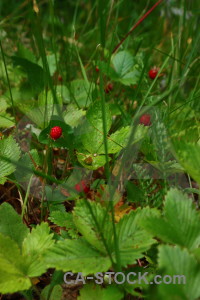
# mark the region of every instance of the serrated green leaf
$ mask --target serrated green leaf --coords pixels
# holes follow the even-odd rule
[[[107,139],[108,152],[109,154],[113,154],[118,152],[122,150],[127,144],[129,138],[130,132],[130,126],[125,126],[127,127],[123,127],[114,133],[110,135]],[[105,149],[103,144],[98,151],[98,153],[105,153]]]
[[[200,183],[200,145],[196,144],[189,143],[182,141],[177,141],[177,140],[173,142],[173,143],[176,153],[177,154],[175,154],[180,163],[184,168],[190,175],[192,177],[199,183]]]
[[[4,140],[0,140],[0,156],[1,156],[6,158],[17,162],[19,160],[20,156],[20,150],[18,145],[12,136],[11,135],[7,138],[2,139]],[[1,172],[0,177],[8,176],[9,175],[15,171],[16,167],[15,165],[10,162],[6,161],[1,158],[0,159],[0,168]]]
[[[49,224],[44,222],[39,225],[35,226],[37,227],[32,229],[32,230],[23,241],[22,250],[23,255],[31,256],[37,254],[37,255],[41,255],[42,254],[54,244],[54,241],[52,240],[53,236],[53,234],[50,234],[50,229],[48,225]]]
[[[48,249],[51,249],[54,243],[53,238],[53,234],[50,234],[50,228],[48,227],[48,223],[42,223],[39,225],[37,225],[37,227],[32,229],[31,233],[28,234],[28,235],[23,242],[22,249],[22,253],[24,257],[26,260],[27,270],[27,274],[31,277],[35,277],[40,275],[46,271],[47,267],[44,261],[43,257],[45,256]]]
[[[0,207],[0,233],[5,234],[3,235],[8,236],[12,239],[17,243],[20,248],[22,243],[22,242],[27,235],[29,231],[28,229],[23,223],[21,218],[17,213],[12,206],[7,203],[3,203]]]
[[[1,267],[0,274],[0,293],[12,293],[23,290],[26,290],[30,288],[32,284],[30,278],[30,277],[34,277],[39,276],[46,271],[47,267],[42,256],[46,256],[46,251],[52,247],[54,243],[53,239],[53,234],[49,233],[50,229],[47,223],[42,223],[32,230],[23,241],[22,250],[22,254],[16,243],[9,237],[5,237],[0,232],[0,263]],[[18,227],[16,228],[19,230],[21,229]]]
[[[143,256],[143,252],[148,250],[153,243],[156,241],[152,239],[152,235],[147,233],[139,224],[138,219],[141,215],[141,210],[136,210],[138,211],[133,211],[128,214],[129,215],[124,215],[124,216],[116,226],[116,228],[118,239],[121,262],[123,265],[132,264],[134,263],[136,259],[140,258]]]
[[[1,100],[0,115],[0,128],[7,128],[13,126],[14,126],[15,122],[14,123],[14,119],[8,112],[7,114],[6,110],[8,107],[8,105],[6,99],[3,97],[1,97],[0,102]]]
[[[100,234],[98,229],[100,229],[104,237],[107,242],[111,240],[112,232],[112,225],[111,221],[110,216],[106,211],[106,209],[104,208],[99,204],[92,202],[85,202],[88,200],[81,200],[79,201],[78,201],[75,208],[73,212],[74,218],[74,222],[77,228],[87,241],[90,244],[101,252],[105,254],[107,253]],[[90,209],[91,209],[95,218],[98,223],[98,228],[91,213]]]
[[[164,209],[163,213],[163,217],[157,216],[147,216],[146,219],[143,219],[142,224],[145,228],[147,230],[164,241],[170,243],[177,244],[181,246],[186,247],[191,250],[197,248],[200,244],[200,214],[196,211],[194,207],[191,199],[190,199],[180,191],[176,189],[171,189],[166,196]]]
[[[82,275],[85,276],[92,273],[103,272],[107,271],[111,265],[109,258],[105,256],[103,256],[97,251],[90,246],[87,242],[82,239],[77,240],[68,240],[60,241],[56,244],[55,244],[53,248],[48,251],[44,258],[47,266],[55,268],[65,271],[70,270],[75,273],[78,272],[82,272]]]
[[[159,247],[158,261],[160,270],[163,270],[164,274],[163,276],[167,274],[172,277],[176,275],[181,275],[185,276],[185,285],[182,278],[182,284],[160,284],[158,288],[158,297],[155,299],[159,299],[174,300],[178,299],[185,300],[191,300],[196,299],[200,297],[200,288],[199,284],[200,276],[200,264],[195,260],[194,256],[190,254],[186,249],[182,249],[178,246],[172,247],[167,245],[163,245]]]
[[[71,237],[77,237],[78,235],[77,230],[75,226],[73,221],[73,217],[71,213],[64,212],[58,211],[52,211],[49,218],[53,223],[58,225],[59,226],[64,227],[66,228],[68,232]]]
[[[0,179],[0,184],[3,185],[7,180],[7,178],[5,177],[1,178]]]
[[[70,105],[68,105],[66,110],[64,114],[64,118],[65,122],[71,126],[71,127],[75,127],[79,125],[79,121],[80,122],[82,118],[86,113],[84,110],[80,109],[79,109],[72,104]]]
[[[14,118],[8,113],[1,113],[0,118],[0,128],[7,128],[11,127],[15,125]]]
[[[26,290],[30,288],[31,287],[31,283],[30,279],[26,276],[23,258],[20,254],[20,250],[17,245],[13,240],[8,237],[3,236],[0,232],[0,267],[1,265],[0,274],[0,293],[6,294],[7,293],[13,293],[22,290]]]

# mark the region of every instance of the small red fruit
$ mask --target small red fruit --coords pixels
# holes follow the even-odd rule
[[[145,114],[141,116],[140,119],[140,124],[144,124],[142,125],[147,126],[151,125],[151,118],[150,114]]]
[[[151,79],[155,79],[156,75],[157,76],[159,69],[160,68],[154,67],[153,68],[149,70],[149,76]]]
[[[75,186],[75,190],[78,192],[83,192],[87,194],[90,190],[90,188],[87,184],[86,181],[82,180],[82,182],[81,180],[79,184],[78,182]]]
[[[113,90],[113,84],[112,83],[108,83],[106,86],[105,91],[105,93],[108,93]]]
[[[62,76],[60,74],[58,77],[58,81],[62,82],[63,80]]]
[[[98,74],[99,71],[99,67],[97,65],[95,69]]]
[[[56,127],[52,127],[50,131],[50,137],[54,140],[56,140],[61,137],[62,133],[62,128],[59,126],[54,126]]]

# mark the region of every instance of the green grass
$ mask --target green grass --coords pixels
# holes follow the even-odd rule
[[[145,207],[163,209],[166,196],[172,186],[189,193],[199,211],[199,190],[200,176],[198,172],[199,164],[199,126],[200,108],[199,101],[200,93],[199,56],[198,1],[136,1],[107,1],[103,0],[89,1],[11,1],[8,7],[5,1],[1,1],[0,8],[1,61],[0,72],[0,79],[2,83],[1,100],[6,99],[8,106],[2,114],[10,114],[14,119],[17,131],[11,133],[19,144],[27,139],[30,149],[21,152],[21,156],[30,151],[36,149],[38,154],[23,166],[24,173],[30,176],[22,196],[21,217],[31,226],[38,225],[32,220],[31,203],[35,197],[31,193],[32,178],[37,177],[41,184],[40,198],[36,201],[41,221],[47,221],[53,211],[67,211],[71,214],[80,198],[84,200],[92,219],[91,231],[96,228],[114,271],[129,270],[129,264],[124,264],[121,248],[120,231],[116,218],[117,192],[123,201],[122,213],[127,219],[124,208],[138,208],[145,212]],[[70,120],[77,124],[64,129],[63,143],[68,140],[66,148],[60,143],[43,136],[51,118],[56,115],[60,122],[67,123],[66,113],[73,104],[73,115]],[[120,51],[128,51],[134,60],[131,70],[135,72],[136,83],[122,81],[124,74],[115,66],[114,59]],[[72,177],[76,169],[84,173],[83,179],[90,177],[92,185],[97,179],[104,182],[92,191],[94,196],[74,193],[74,186],[77,182]],[[122,147],[120,151],[111,151],[112,134],[129,125],[129,135],[125,143],[121,135],[115,143]],[[72,194],[56,204],[48,200],[47,188],[58,191],[57,198],[62,197],[59,187]],[[27,114],[35,127],[32,137],[23,137],[24,121]],[[152,124],[144,133],[139,125],[139,118],[146,113],[150,113],[152,117]],[[159,262],[153,262],[150,247],[139,258],[153,269]],[[11,156],[0,152],[0,162],[11,163],[18,169],[21,162],[13,160]],[[107,237],[104,224],[110,214],[113,249]],[[157,77],[152,81],[148,76],[148,72],[155,64],[159,69]],[[83,130],[90,130],[96,152],[89,151],[89,135]],[[104,214],[102,220],[92,202],[101,203]],[[137,293],[129,287],[123,286],[125,298]],[[153,289],[143,288],[140,296],[154,296]],[[93,135],[102,138],[102,150],[97,149]],[[8,185],[16,180],[12,172],[5,179]],[[92,169],[96,156],[105,162]],[[113,82],[113,90],[107,94],[105,88],[108,82]],[[185,187],[178,179],[180,173],[187,178]],[[79,154],[92,160],[91,164],[79,159]],[[1,121],[5,140],[9,134]],[[95,111],[96,102],[100,103],[101,113]],[[94,68],[102,62],[102,69],[97,73]],[[105,166],[103,175],[94,174],[99,172],[101,166]],[[40,95],[43,91],[45,100],[42,107]],[[57,240],[62,240],[66,237],[55,233]],[[141,165],[137,173],[133,168],[134,164]],[[155,300],[163,293],[156,289]],[[78,117],[78,113],[86,117],[85,123]],[[112,122],[109,120],[108,104],[111,110]],[[16,187],[24,188],[20,179]],[[141,134],[141,138],[135,142],[137,134]],[[101,201],[102,192],[107,201]],[[62,82],[59,82],[58,75],[62,76]],[[110,70],[115,71],[115,75],[110,74]],[[99,113],[102,121],[99,126]],[[152,10],[156,2],[158,6]],[[28,299],[33,299],[34,293]],[[195,299],[191,293],[191,299]]]

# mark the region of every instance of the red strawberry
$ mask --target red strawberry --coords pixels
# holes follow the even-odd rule
[[[62,82],[63,80],[61,75],[58,75],[58,81]]]
[[[62,82],[63,80],[62,76],[60,75],[58,75],[58,81]]]
[[[151,115],[149,114],[145,114],[141,116],[140,119],[140,124],[144,124],[142,125],[147,126],[151,125]]]
[[[99,71],[99,67],[97,65],[95,69],[98,74]]]
[[[113,90],[113,84],[112,83],[108,83],[106,86],[105,91],[105,93],[108,93]]]
[[[151,79],[155,79],[156,75],[157,76],[159,69],[160,68],[154,67],[150,69],[149,72],[149,76]]]
[[[81,180],[79,184],[78,182],[75,186],[75,190],[78,192],[82,192],[87,193],[90,191],[90,187],[87,185],[86,181],[82,180],[82,182]]]
[[[61,137],[62,133],[62,128],[59,126],[54,126],[56,127],[52,127],[50,131],[50,137],[54,140],[56,140]]]

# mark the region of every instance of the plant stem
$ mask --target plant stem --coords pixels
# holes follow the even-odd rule
[[[115,53],[122,44],[133,31],[138,27],[140,23],[142,23],[147,16],[164,0],[160,0],[158,1],[152,6],[150,10],[145,13],[139,20],[130,30],[120,42],[121,43],[118,43],[116,47],[114,49],[112,53]]]

